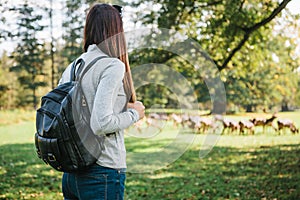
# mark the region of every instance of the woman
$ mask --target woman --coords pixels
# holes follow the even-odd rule
[[[85,171],[78,173],[64,173],[62,183],[63,194],[65,199],[107,199],[111,200],[118,199],[123,199],[124,195],[125,172],[126,166],[126,152],[124,144],[124,139],[123,130],[144,117],[144,110],[145,108],[141,102],[135,101],[135,94],[131,77],[121,15],[117,7],[111,6],[107,4],[96,4],[90,10],[87,16],[84,32],[84,53],[80,56],[84,61],[86,66],[95,58],[101,56],[107,56],[98,61],[85,75],[82,80],[82,87],[86,97],[88,106],[91,112],[90,125],[95,134],[104,136],[104,141],[101,155],[95,164]],[[70,77],[70,65],[63,74],[60,83],[68,81]]]

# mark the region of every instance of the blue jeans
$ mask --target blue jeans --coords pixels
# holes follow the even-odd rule
[[[62,180],[62,187],[63,195],[65,200],[76,200],[74,199],[81,200],[123,200],[124,198],[125,179],[126,177],[125,173],[125,169],[118,170],[105,167],[95,164],[85,171],[77,173],[64,173]]]

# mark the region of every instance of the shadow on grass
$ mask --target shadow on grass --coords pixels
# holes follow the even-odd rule
[[[187,134],[183,136],[179,135],[175,138],[154,139],[150,139],[130,138],[126,140],[127,154],[127,159],[126,157],[127,165],[127,172],[134,173],[145,173],[152,172],[156,170],[161,169],[169,165],[174,162],[184,154],[190,145],[193,141],[193,134]]]
[[[182,157],[172,164],[161,170],[146,174],[132,174],[128,173],[126,185],[126,199],[285,199],[289,200],[294,199],[300,199],[300,149],[299,145],[279,145],[277,146],[262,146],[258,148],[245,148],[215,147],[211,153],[203,159],[199,159],[199,150],[191,149],[186,152]],[[127,146],[131,149],[135,149],[134,143],[128,142]],[[149,147],[143,145],[144,149]]]
[[[190,149],[186,151],[182,157],[163,169],[155,171],[151,173],[137,174],[128,173],[126,183],[125,199],[184,199],[188,200],[195,199],[284,199],[293,200],[300,199],[300,145],[278,145],[276,146],[263,146],[256,148],[249,147],[245,148],[215,147],[211,153],[203,159],[198,159],[199,149]],[[62,199],[60,183],[61,179],[61,173],[53,170],[38,159],[35,153],[33,144],[10,144],[0,146],[0,199]],[[128,151],[144,151],[145,155],[148,155],[146,149],[157,149],[160,145],[149,143],[143,143],[129,139],[127,142]],[[160,146],[166,144],[168,141],[161,140]]]
[[[33,144],[8,144],[6,145],[1,145],[0,148],[1,155],[0,156],[0,199],[34,199],[32,198],[41,199],[62,199],[60,186],[60,178],[62,174],[53,170],[39,159],[37,158]]]

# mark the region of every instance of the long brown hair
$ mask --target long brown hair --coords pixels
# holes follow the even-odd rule
[[[92,44],[96,44],[103,52],[112,57],[119,58],[125,65],[125,73],[123,81],[125,91],[128,98],[130,102],[134,102],[136,100],[136,96],[132,79],[128,56],[123,26],[122,18],[120,12],[114,7],[108,4],[94,4],[89,11],[86,18],[86,22],[84,30],[84,52],[87,52],[88,46]]]

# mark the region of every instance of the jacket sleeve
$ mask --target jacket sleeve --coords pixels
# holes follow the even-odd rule
[[[91,114],[91,119],[90,121],[92,129],[96,135],[111,133],[122,130],[127,128],[134,123],[139,119],[138,112],[133,109],[129,109],[124,112],[118,113],[113,113],[113,106],[115,105],[117,97],[120,87],[124,87],[122,82],[124,75],[125,71],[125,67],[123,63],[116,59],[114,59],[105,69],[100,77],[100,81],[98,85]]]

